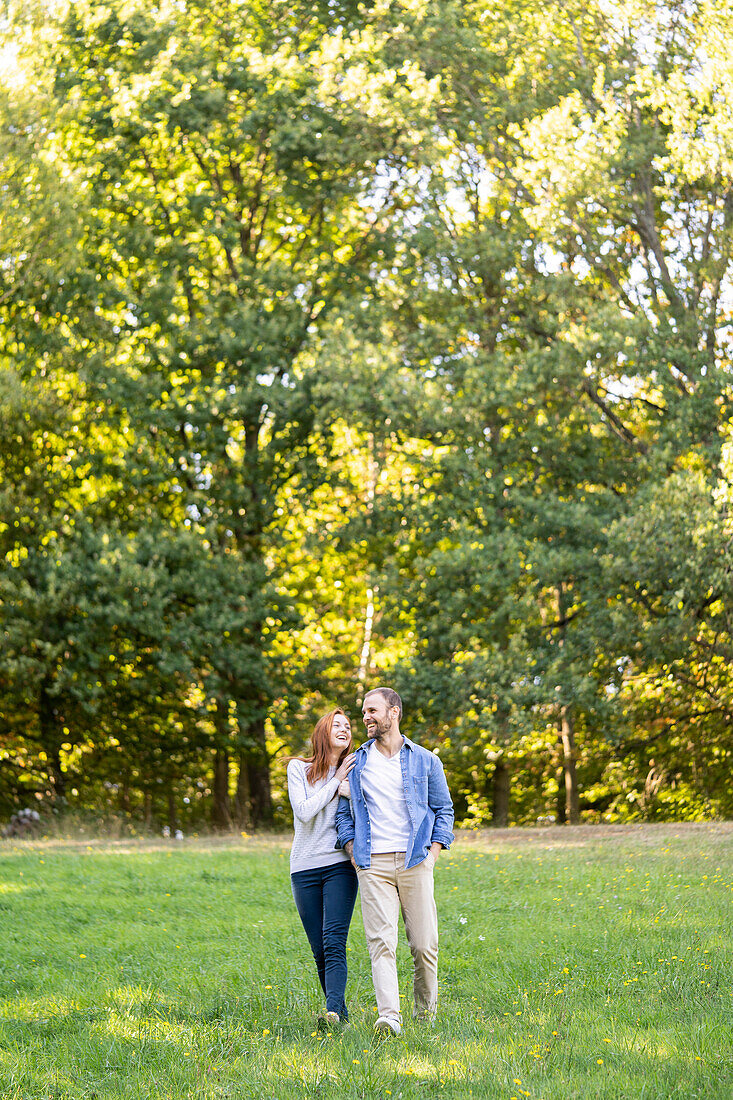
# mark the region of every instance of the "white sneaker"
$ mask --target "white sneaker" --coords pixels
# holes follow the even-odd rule
[[[396,1019],[391,1017],[379,1016],[374,1025],[376,1031],[386,1035],[390,1034],[396,1036],[401,1033],[401,1023]]]

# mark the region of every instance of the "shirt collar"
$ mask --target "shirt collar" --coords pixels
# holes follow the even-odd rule
[[[402,733],[403,741],[403,746],[412,749],[418,748],[414,742],[413,742]],[[357,751],[359,752],[363,751],[367,751],[370,746],[374,743],[374,738],[370,738],[362,744]]]

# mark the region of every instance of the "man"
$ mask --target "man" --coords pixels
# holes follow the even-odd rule
[[[414,1016],[431,1019],[437,1008],[438,927],[434,895],[433,870],[440,848],[449,848],[452,841],[453,807],[440,758],[404,737],[400,731],[402,699],[392,688],[377,688],[367,693],[363,705],[363,718],[369,739],[358,751],[349,779],[350,800],[341,796],[336,816],[337,844],[348,853],[358,873],[363,920],[371,962],[378,1013],[375,1029],[388,1034],[399,1035],[402,1023],[396,962],[399,908],[403,916],[408,942],[414,961]]]

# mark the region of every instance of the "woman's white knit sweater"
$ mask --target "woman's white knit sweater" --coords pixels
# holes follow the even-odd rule
[[[337,793],[339,782],[335,776],[335,767],[329,768],[328,776],[312,785],[308,782],[307,775],[310,765],[298,759],[290,761],[287,768],[288,792],[293,811],[295,833],[290,856],[290,873],[321,867],[348,860],[346,853],[336,847],[336,835],[335,818],[338,801]]]

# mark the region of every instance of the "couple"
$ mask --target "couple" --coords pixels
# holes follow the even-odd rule
[[[432,873],[439,851],[452,843],[453,808],[440,758],[404,737],[400,731],[403,703],[395,690],[379,687],[366,694],[362,709],[368,740],[353,753],[349,718],[340,707],[318,720],[311,739],[311,758],[291,760],[288,766],[288,789],[294,815],[295,835],[291,852],[291,882],[295,902],[311,947],[326,1000],[325,1022],[331,1027],[346,1022],[346,940],[358,888],[378,1010],[375,1029],[386,1034],[399,1035],[402,1023],[396,961],[400,907],[414,964],[414,1016],[431,1020],[437,1008],[438,933]]]

